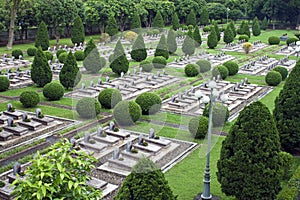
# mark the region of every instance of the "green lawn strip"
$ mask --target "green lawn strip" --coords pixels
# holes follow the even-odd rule
[[[188,124],[190,120],[192,117],[190,116],[183,115],[167,112],[159,112],[154,115],[144,115],[143,114],[142,119],[146,120],[164,122],[173,124],[180,125],[188,126]]]
[[[25,91],[42,91],[43,88],[42,88],[35,86],[29,86],[25,88],[11,89],[8,90],[3,92],[0,92],[0,95],[3,96],[16,97],[20,96],[21,93]]]
[[[263,98],[260,101],[266,105],[269,109],[272,113],[275,107],[275,100],[277,96],[278,96],[280,92],[283,88],[283,84],[282,82],[279,86],[275,87],[273,91],[272,91]]]
[[[254,84],[262,85],[266,85],[265,80],[265,76],[259,76],[249,75],[241,74],[237,74],[233,76],[228,76],[226,79],[226,81],[235,82],[240,82],[240,81],[245,79],[246,78],[247,78],[249,83]]]

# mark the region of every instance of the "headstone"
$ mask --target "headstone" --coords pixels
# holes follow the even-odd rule
[[[10,112],[11,112],[13,107],[11,103],[8,103],[7,106],[7,111]]]
[[[94,82],[92,81],[90,81],[90,87],[94,87]]]
[[[171,100],[171,102],[175,102],[175,98],[176,99],[174,95],[172,95]]]
[[[85,89],[86,88],[85,83],[82,83],[81,89]]]
[[[128,69],[127,75],[130,76],[130,71]]]
[[[154,139],[155,137],[155,132],[153,128],[150,128],[149,133],[149,137],[150,139]]]
[[[98,80],[98,85],[102,85],[102,81],[100,77]]]
[[[144,141],[143,136],[144,135],[140,134],[138,139],[138,143],[139,145],[143,145]]]
[[[16,176],[16,175],[21,173],[21,164],[17,162],[16,162],[13,167],[13,175]]]
[[[164,76],[165,75],[166,75],[165,69],[164,68],[162,72]]]
[[[73,149],[76,145],[76,139],[75,138],[71,138],[70,141],[70,142],[72,146]]]
[[[42,114],[41,109],[37,108],[36,111],[36,116],[38,119],[41,114]]]
[[[115,124],[112,120],[109,125],[109,129],[110,131],[114,131],[115,125]]]
[[[101,137],[102,135],[103,137],[103,132],[104,132],[102,127],[100,125],[97,130],[97,136]]]
[[[84,136],[84,142],[89,143],[90,139],[90,133],[86,132]]]
[[[22,118],[23,123],[24,122],[28,119],[28,115],[25,111],[25,113],[23,113]]]
[[[119,159],[119,157],[120,153],[119,148],[115,148],[113,154],[113,159]]]
[[[124,72],[121,72],[120,77],[123,78],[124,76]]]
[[[106,82],[109,82],[110,80],[109,76],[106,76]]]
[[[126,150],[127,152],[131,152],[132,148],[132,141],[128,141],[126,144]]]
[[[182,93],[180,91],[178,94],[178,99],[182,99]]]
[[[157,77],[160,77],[160,73],[161,72],[157,71]]]
[[[137,74],[136,73],[136,69],[133,70],[133,75]]]
[[[7,119],[8,127],[12,127],[14,122],[13,120],[14,119],[10,117]]]

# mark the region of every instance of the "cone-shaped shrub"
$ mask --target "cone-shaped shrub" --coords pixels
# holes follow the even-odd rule
[[[232,43],[234,39],[234,35],[232,31],[232,29],[228,24],[227,27],[224,33],[224,37],[223,39],[226,44],[231,43]]]
[[[114,39],[114,37],[118,32],[118,27],[115,19],[114,16],[110,16],[108,19],[108,23],[106,27],[106,33],[110,35],[108,36],[111,36],[111,39]]]
[[[83,65],[88,72],[94,73],[98,73],[101,68],[105,66],[106,62],[105,58],[100,57],[98,50],[95,44],[94,45],[92,38],[88,43],[86,48],[84,51],[86,57],[85,58],[83,62]]]
[[[85,35],[84,28],[81,18],[78,16],[77,16],[74,21],[74,23],[72,29],[71,40],[73,44],[77,43],[78,44],[83,43],[85,39]]]
[[[145,60],[147,57],[147,53],[144,41],[142,34],[139,34],[132,47],[131,56],[132,59],[138,62]]]
[[[116,45],[114,50],[113,59],[111,63],[110,62],[110,67],[114,73],[120,75],[122,71],[123,72],[126,73],[128,71],[129,67],[129,61],[128,61],[126,56],[122,45],[120,41],[121,40],[119,40]]]
[[[253,21],[252,32],[254,36],[259,36],[261,33],[260,25],[257,17],[255,17]]]
[[[36,37],[35,42],[35,47],[41,47],[43,51],[47,50],[49,46],[49,39],[48,30],[46,25],[43,21],[39,24]]]
[[[200,25],[207,25],[209,22],[209,14],[206,7],[204,7],[200,15]]]
[[[173,30],[169,30],[167,37],[167,41],[168,49],[169,53],[171,54],[175,53],[177,49],[177,45],[175,33]]]
[[[196,16],[194,11],[193,8],[187,16],[187,20],[186,21],[187,25],[190,25],[195,26],[196,24]]]
[[[155,28],[159,28],[161,30],[165,27],[165,23],[160,12],[158,11],[155,16],[152,23],[152,27]]]
[[[164,34],[162,34],[160,40],[158,44],[155,52],[155,56],[162,56],[166,58],[167,60],[169,57],[169,55],[167,42]]]
[[[138,33],[139,33],[139,32],[141,28],[141,22],[140,17],[136,11],[133,17],[130,22],[130,29]]]
[[[187,35],[185,39],[184,40],[182,47],[182,50],[185,55],[191,55],[195,53],[195,41],[192,39],[194,38],[192,38]]]
[[[79,82],[81,78],[81,74],[77,65],[77,63],[75,57],[72,53],[73,52],[69,52],[69,53],[63,67],[60,72],[59,75],[59,79],[61,84],[67,89],[75,87]]]
[[[176,30],[180,28],[180,25],[177,13],[175,11],[174,14],[172,16],[172,26],[173,30]]]
[[[199,47],[202,43],[202,38],[201,37],[199,28],[196,26],[195,27],[193,34],[193,38],[195,42],[195,47]]]
[[[214,49],[217,45],[218,44],[218,40],[214,27],[211,27],[211,31],[209,35],[208,34],[208,39],[207,44],[210,49]]]

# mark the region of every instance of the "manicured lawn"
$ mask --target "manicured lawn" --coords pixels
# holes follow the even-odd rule
[[[279,94],[283,87],[283,83],[280,84],[280,85],[275,88],[273,88],[275,89],[263,98],[260,101],[266,105],[272,113],[275,107],[275,100],[276,98]]]
[[[245,79],[246,78],[247,78],[249,83],[253,84],[262,85],[266,85],[265,81],[265,77],[263,76],[257,76],[241,74],[237,74],[233,76],[228,76],[226,79],[226,81],[235,82],[240,82],[240,81]]]

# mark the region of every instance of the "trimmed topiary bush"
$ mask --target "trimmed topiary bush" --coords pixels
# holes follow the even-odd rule
[[[59,49],[58,51],[57,49],[56,55],[57,59],[59,57],[61,53],[67,53],[67,51],[63,49]]]
[[[228,70],[229,74],[229,76],[232,76],[238,73],[239,69],[239,67],[237,63],[232,61],[228,61],[223,64]]]
[[[108,109],[113,108],[114,108],[116,104],[118,104],[121,100],[122,102],[122,96],[119,90],[111,88],[108,88],[101,91],[98,96],[98,100],[102,106],[103,107]]]
[[[24,91],[26,92],[22,92],[20,96],[20,101],[25,108],[33,107],[37,105],[40,101],[40,99],[38,93],[34,91]]]
[[[249,41],[249,37],[246,35],[240,35],[238,39],[239,40],[245,40],[245,42],[248,42]]]
[[[151,72],[153,68],[153,66],[152,62],[148,60],[145,60],[140,63],[140,67],[142,68],[143,72]]]
[[[59,74],[59,80],[62,85],[67,89],[75,87],[79,82],[81,78],[81,73],[77,65],[76,59],[72,53],[73,52],[69,52],[69,53],[63,66]]]
[[[71,40],[73,44],[77,43],[78,44],[83,43],[85,39],[85,33],[83,23],[80,17],[78,16],[77,16],[74,21],[74,22],[71,32]]]
[[[16,58],[17,60],[21,54],[22,57],[23,55],[23,53],[21,49],[16,49],[12,51],[12,56]]]
[[[217,102],[218,103],[215,103],[212,111],[213,115],[212,122],[213,122],[213,126],[216,127],[223,126],[227,121],[229,117],[229,111],[227,107],[221,103]],[[209,117],[209,104],[207,104],[203,112],[203,116]]]
[[[83,61],[85,57],[84,51],[80,50],[79,50],[75,52],[74,55],[76,59],[76,61]]]
[[[204,26],[203,28],[203,32],[210,32],[211,29],[210,26]]]
[[[268,72],[265,78],[266,83],[271,86],[275,86],[279,85],[282,80],[282,77],[280,73],[276,71],[271,71],[269,72]]]
[[[10,85],[10,83],[9,79],[5,76],[0,76],[0,92],[4,91],[8,89]]]
[[[288,74],[288,70],[284,67],[280,66],[275,67],[273,70],[279,72],[281,74],[282,78],[282,80],[285,80],[287,78]]]
[[[27,49],[27,55],[30,56],[35,56],[36,52],[37,52],[37,48],[35,47],[31,47]]]
[[[212,72],[212,75],[215,77],[217,77],[219,74],[220,76],[224,81],[229,74],[229,73],[228,69],[224,66],[222,65],[220,65],[216,67],[215,67]]]
[[[218,43],[218,38],[214,27],[211,27],[211,31],[209,35],[208,36],[207,44],[210,49],[214,49],[217,45]]]
[[[115,107],[113,111],[113,115],[115,119],[119,125],[132,125],[141,117],[142,113],[141,107],[134,101],[120,101]]]
[[[286,41],[286,43],[288,46],[292,43],[294,43],[300,40],[297,38],[288,38]]]
[[[157,113],[160,109],[162,104],[162,101],[160,97],[156,94],[149,92],[145,92],[137,97],[135,101],[141,107],[142,111],[142,113],[146,115],[153,114]]]
[[[176,30],[180,28],[180,25],[177,13],[175,11],[172,16],[172,26],[173,30]]]
[[[167,43],[168,47],[167,47],[170,54],[171,54],[175,53],[177,49],[177,45],[175,31],[174,32],[171,28],[171,30],[169,30],[167,37]]]
[[[161,30],[165,27],[165,23],[160,12],[158,11],[155,16],[152,22],[152,27],[155,28],[159,28]]]
[[[66,61],[68,54],[67,52],[64,52],[60,54],[58,58],[58,59],[60,63],[64,63]]]
[[[35,47],[41,47],[43,51],[47,50],[49,47],[49,39],[48,30],[46,24],[42,21],[39,25],[37,31],[35,41]]]
[[[62,98],[64,94],[64,88],[60,83],[56,82],[52,82],[47,84],[46,84],[43,89],[43,93],[44,97],[51,101],[56,100],[58,100]]]
[[[186,65],[184,70],[186,75],[189,77],[194,77],[198,75],[200,70],[200,69],[199,65],[195,64],[188,64]]]
[[[113,59],[113,60],[110,64],[110,68],[111,68],[113,72],[119,75],[123,72],[124,73],[126,73],[128,71],[129,67],[129,62],[126,57],[125,52],[120,40],[119,40],[116,45],[114,50]]]
[[[52,62],[53,58],[53,54],[50,52],[49,51],[45,51],[44,53],[48,61],[51,60]]]
[[[275,36],[272,36],[268,38],[268,41],[270,45],[278,45],[280,42],[280,38]]]
[[[132,47],[132,51],[130,52],[131,56],[132,59],[138,62],[145,60],[147,57],[147,53],[144,41],[142,34],[139,34]]]
[[[191,55],[195,53],[195,41],[192,37],[194,36],[192,34],[189,30],[190,35],[191,33],[191,38],[188,34],[185,38],[182,46],[182,52],[186,55]]]
[[[162,56],[157,56],[152,59],[152,63],[154,68],[164,68],[166,66],[167,62],[166,58],[165,58]]]
[[[209,61],[205,60],[200,60],[195,63],[200,67],[200,72],[203,73],[211,70],[211,63]]]
[[[94,118],[99,114],[101,110],[101,106],[100,103],[94,98],[86,97],[79,100],[76,106],[76,110],[80,117],[90,119],[90,118]]]
[[[169,54],[167,42],[164,34],[163,33],[158,44],[156,48],[155,55],[156,56],[162,56],[166,58],[167,59],[169,58]]]
[[[208,131],[208,118],[204,116],[199,116],[201,117],[195,117],[191,119],[188,125],[189,132],[191,133],[192,137],[194,137],[196,139],[204,139]]]

